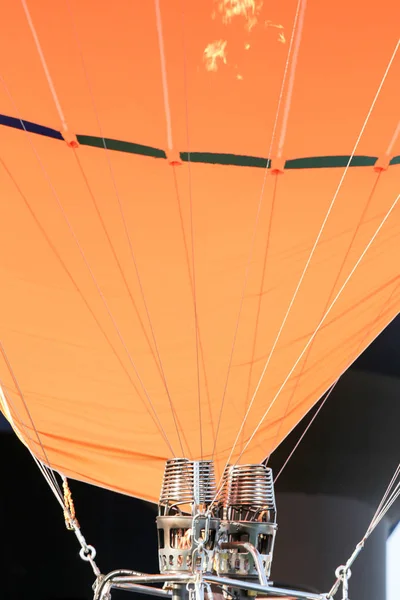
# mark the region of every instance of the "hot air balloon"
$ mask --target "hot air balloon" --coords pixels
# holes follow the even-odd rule
[[[400,310],[399,236],[400,126],[398,82],[400,73],[398,6],[394,0],[383,0],[379,7],[341,0],[333,5],[300,0],[269,3],[258,0],[234,0],[127,2],[22,2],[7,2],[7,18],[1,21],[0,51],[1,217],[0,374],[2,410],[21,440],[44,466],[67,477],[154,502],[159,499],[166,461],[184,458],[191,464],[214,463],[217,484],[231,468],[262,463]]]

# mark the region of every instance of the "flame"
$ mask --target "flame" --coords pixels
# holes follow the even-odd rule
[[[259,23],[259,18],[261,10],[263,6],[263,0],[214,0],[214,8],[211,17],[214,21],[219,13],[224,25],[229,25],[235,17],[239,17],[244,19],[245,23],[245,29],[250,33]],[[213,72],[217,72],[220,64],[227,64],[227,56],[226,54],[227,40],[218,40],[208,44],[204,51],[203,59],[207,70]],[[269,21],[264,21],[264,26],[271,27],[282,30],[278,36],[278,42],[282,43],[286,43],[283,25]],[[245,50],[249,50],[250,44],[245,42],[244,46]],[[240,74],[236,74],[236,79],[241,80],[244,77]]]
[[[247,19],[246,28],[249,32],[256,26],[258,21],[257,18],[258,17],[251,17]]]
[[[218,12],[221,14],[223,23],[227,24],[231,23],[232,19],[236,17],[243,17],[246,21],[246,26],[249,31],[257,24],[257,17],[263,5],[263,0],[216,0],[217,8]]]
[[[272,21],[268,20],[264,22],[265,26],[270,27],[272,27],[280,29],[284,29],[284,26],[280,24],[273,23]]]
[[[281,24],[273,23],[272,21],[268,20],[264,22],[264,25],[267,27],[271,27],[282,30],[284,29],[284,26]],[[278,38],[278,42],[282,43],[286,43],[286,40],[284,32],[280,32]]]
[[[192,533],[192,529],[188,529],[182,536],[183,530],[178,530],[178,549],[186,550],[191,548],[192,542],[191,543]]]
[[[207,70],[215,72],[218,70],[218,60],[221,60],[225,65],[227,62],[226,55],[226,51],[227,41],[222,40],[218,40],[211,43],[205,48],[204,53],[204,59]]]

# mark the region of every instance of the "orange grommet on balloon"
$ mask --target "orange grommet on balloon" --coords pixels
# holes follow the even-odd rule
[[[270,166],[271,174],[276,175],[280,175],[284,173],[284,170],[286,161],[287,160],[282,157],[278,157],[280,158],[272,158]]]
[[[382,157],[379,157],[374,166],[374,171],[378,173],[380,173],[386,171],[389,167],[391,157],[387,155],[386,155]]]
[[[68,130],[61,131],[62,135],[62,136],[66,143],[69,148],[75,149],[79,148],[79,143],[77,140],[76,135],[72,133]]]
[[[174,150],[170,150],[168,151],[167,152],[167,159],[170,166],[180,166],[184,163],[183,162],[181,158],[180,153]]]

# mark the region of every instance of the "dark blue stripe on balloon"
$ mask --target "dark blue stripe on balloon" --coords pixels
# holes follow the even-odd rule
[[[4,115],[0,115],[0,125],[4,125],[15,129],[24,130],[28,131],[28,132],[60,140],[64,140],[60,132],[51,128],[44,126],[25,120],[21,121],[20,119]]]

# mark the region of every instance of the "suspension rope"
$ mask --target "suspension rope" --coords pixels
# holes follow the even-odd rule
[[[357,138],[350,156],[339,182],[317,236],[307,260],[277,335],[271,349],[245,415],[233,445],[226,464],[229,464],[230,461],[256,397],[269,365],[272,357],[303,281],[328,220],[343,184],[345,178],[362,136],[366,128],[383,86],[397,53],[400,43],[399,39],[392,54],[373,100]],[[277,394],[274,398],[261,421],[247,443],[242,450],[238,460],[241,457],[272,407],[283,388],[307,349],[344,288],[360,261],[358,261],[355,267],[326,312],[309,342],[282,385]],[[359,260],[361,260],[379,231],[397,203],[397,198],[369,244]]]
[[[76,518],[75,508],[72,496],[67,478],[64,476],[62,476],[62,482],[64,497],[64,505],[65,507],[64,511],[65,525],[68,530],[74,530],[74,522],[79,528],[79,524]]]
[[[159,0],[154,0],[155,8],[157,33],[158,39],[162,80],[163,96],[167,138],[167,145],[169,150],[173,149],[172,127],[171,120],[171,114],[169,98],[168,83],[164,42],[160,4]]]
[[[382,175],[382,171],[379,171],[376,176],[371,191],[363,208],[356,227],[353,232],[351,239],[344,254],[340,267],[336,274],[332,287],[326,302],[322,311],[322,315],[324,314],[329,305],[348,259],[354,243],[369,208],[376,192]],[[276,441],[279,437],[282,425],[294,399],[303,374],[306,370],[307,365],[311,355],[313,344],[311,344],[308,350],[302,365],[289,399],[283,416],[271,447],[274,447]]]
[[[253,373],[258,336],[260,321],[263,298],[263,292],[266,278],[267,266],[269,255],[273,220],[274,220],[275,205],[277,205],[277,194],[279,177],[276,174],[273,188],[271,204],[269,214],[267,231],[261,278],[258,290],[258,297],[257,308],[252,345],[252,349],[248,376],[247,381],[247,387],[245,397],[245,402],[243,418],[244,418],[249,403],[251,391],[251,385],[253,377]],[[243,429],[241,438],[241,446],[243,446],[245,434],[245,430]]]
[[[236,465],[248,447],[278,398],[289,379],[320,329],[356,270],[396,206],[400,198],[400,193],[395,199],[370,240],[344,282],[314,331],[280,387],[246,443],[235,462]],[[210,506],[210,511],[219,495],[222,478],[222,474],[216,494]],[[230,462],[233,453],[234,447],[233,447],[226,463],[225,468]]]
[[[54,84],[39,40],[26,0],[21,0],[22,6],[30,29],[33,37],[34,41],[42,66],[56,109],[64,131],[68,131],[68,127]]]
[[[294,38],[294,43],[293,54],[291,62],[285,105],[283,113],[281,129],[281,133],[278,144],[278,149],[277,154],[278,158],[282,158],[284,144],[286,136],[289,116],[293,92],[295,76],[300,46],[304,24],[305,13],[307,0],[303,0],[299,7],[298,20],[298,25],[295,37]]]
[[[139,373],[135,363],[120,329],[110,308],[103,292],[89,263],[84,251],[73,227],[65,211],[64,207],[41,158],[36,148],[31,139],[24,122],[20,116],[17,116],[25,133],[29,144],[40,166],[42,172],[48,184],[52,194],[77,247],[94,285],[99,295],[132,367],[145,395],[151,410],[144,404],[150,415],[160,432],[170,451],[175,457],[175,453],[168,437],[159,417],[158,413],[145,385]],[[14,99],[9,89],[1,75],[0,80],[4,88],[18,115],[19,111]],[[139,396],[143,403],[143,398],[139,395]]]
[[[185,260],[191,292],[193,303],[194,301],[194,293],[192,273],[191,269],[189,248],[184,223],[182,208],[181,194],[180,193],[175,164],[172,168],[174,186],[179,215],[179,220],[185,256]],[[211,431],[213,443],[213,447],[214,447],[216,435],[212,411],[212,405],[206,367],[205,357],[201,334],[200,328],[198,323],[198,330],[199,350],[204,380],[204,386],[207,399],[209,418],[211,425]]]
[[[338,378],[332,385],[326,393],[323,400],[310,421],[302,434],[292,450],[278,473],[274,479],[274,484],[276,483],[285,468],[295,452],[305,436],[325,404],[335,388],[340,378]]]
[[[185,106],[186,128],[186,137],[188,160],[188,174],[189,196],[190,218],[191,241],[192,261],[192,277],[193,287],[195,334],[196,367],[197,371],[197,395],[199,422],[200,448],[201,459],[203,459],[203,441],[202,418],[201,395],[200,372],[199,347],[199,329],[198,316],[197,293],[195,250],[194,227],[194,210],[191,163],[191,150],[189,123],[188,81],[187,74],[187,56],[185,32],[185,13],[183,4],[182,14],[183,50],[183,63]]]
[[[117,180],[109,153],[94,95],[92,84],[88,71],[82,48],[81,40],[76,25],[72,8],[69,1],[70,0],[66,0],[67,8],[69,12],[74,36],[81,62],[83,71],[91,102],[93,111],[97,124],[105,153],[107,163],[124,230],[137,279],[154,346],[158,361],[154,360],[159,371],[168,399],[174,424],[182,454],[185,454],[181,437],[181,433],[187,447],[188,444],[178,418],[176,409],[173,403],[167,380],[163,363],[159,349],[154,328],[145,294],[132,239],[127,222],[122,198],[117,184]],[[94,200],[94,195],[91,189],[76,152],[74,152],[75,156],[88,187],[91,195]],[[154,356],[154,352],[144,328],[135,305],[134,308],[141,323],[144,334],[151,352]],[[127,282],[125,283],[133,304],[134,302]],[[99,210],[96,205],[96,209],[100,217]],[[114,255],[116,256],[115,250],[112,249]],[[106,230],[104,223],[102,228]],[[109,238],[107,231],[106,236]]]
[[[347,591],[348,580],[351,575],[351,567],[363,549],[366,541],[400,495],[400,480],[395,484],[400,475],[400,463],[399,463],[390,482],[374,515],[364,535],[345,564],[337,568],[335,572],[336,580],[332,587],[327,595],[328,600],[334,597],[342,582],[344,590],[344,598]]]
[[[26,0],[21,0],[23,7],[41,62],[48,84],[50,91],[65,132],[68,132],[68,127],[45,57],[27,5]],[[151,329],[161,369],[161,375],[170,402],[173,418],[181,448],[183,450],[180,434],[177,423],[176,412],[173,406],[166,380],[153,329],[144,295],[142,286],[133,252],[129,234],[128,239],[138,278],[140,287]],[[104,301],[102,293],[98,290],[116,330],[121,342],[128,354],[129,359],[141,384],[147,398],[149,401],[149,397],[134,364],[133,364],[126,346],[113,317]],[[112,181],[116,194],[126,233],[127,229],[121,202],[111,164],[107,155]],[[107,238],[126,286],[128,285],[113,247],[107,231],[103,223],[102,224]],[[162,433],[171,452],[175,455],[159,419],[154,407],[152,407],[155,416],[162,430]],[[91,272],[91,270],[81,249],[79,243],[75,234],[71,231],[86,265]],[[62,207],[61,207],[63,215],[70,229],[70,225]],[[93,195],[85,175],[83,173],[86,184],[89,188],[89,192]],[[95,106],[91,88],[89,85],[90,93],[93,105]],[[67,7],[72,17],[72,9],[67,1]],[[84,63],[84,73],[87,80],[88,78],[86,67]],[[83,60],[80,44],[78,44],[82,62]],[[128,287],[128,293],[131,297],[135,309],[136,307]],[[102,221],[95,200],[94,202],[101,221]],[[76,160],[80,166],[79,159],[75,153]],[[76,28],[74,27],[75,38],[77,38]],[[99,120],[97,112],[95,111],[98,124]],[[104,145],[106,149],[104,136],[103,138]],[[51,189],[53,186],[49,180]],[[150,349],[153,354],[153,350],[150,345]],[[144,331],[146,339],[148,337]],[[140,323],[141,320],[138,314]]]
[[[237,460],[239,460],[249,445],[259,429],[288,381],[310,345],[320,329],[347,285],[356,270],[367,252],[375,240],[384,225],[395,208],[400,198],[400,193],[393,202],[390,208],[381,222],[367,245],[355,264],[322,318],[319,322],[314,332],[286,377],[255,429],[245,445]],[[260,388],[261,377],[256,392]]]
[[[44,460],[50,465],[49,459],[34,421],[31,411],[30,411],[23,392],[20,386],[19,382],[13,369],[7,353],[1,339],[0,342],[0,351],[3,357],[4,361],[12,379],[18,394],[20,397],[29,420],[41,450]],[[20,422],[26,431],[25,426],[17,411],[15,411]],[[53,474],[53,483],[56,487],[58,485],[56,479]],[[4,386],[1,384],[3,391],[3,396],[6,401],[6,396],[4,392]],[[58,490],[61,495],[61,493],[59,486]],[[27,439],[31,439],[28,434]],[[10,410],[9,412],[11,416]]]
[[[47,465],[37,458],[29,446],[25,444],[34,461],[39,469],[61,507],[62,508],[67,529],[73,530],[81,546],[79,554],[82,560],[89,562],[96,577],[100,576],[100,571],[95,561],[96,551],[94,547],[87,543],[81,531],[80,526],[76,518],[74,505],[71,493],[66,478],[62,475],[64,493],[62,492],[46,452],[39,433],[28,407],[26,400],[13,371],[3,346],[0,341],[1,350],[9,370],[30,420],[40,446],[48,464]],[[11,418],[11,423],[15,428],[15,424],[10,409],[9,404],[11,405],[20,423],[25,430],[26,439],[31,439],[21,418],[10,396],[6,398],[5,387],[0,380],[0,387],[2,391],[2,400],[7,404],[8,413]]]
[[[275,484],[291,458],[318,415],[341,378],[350,366],[351,363],[346,365],[345,369],[341,373],[329,390],[327,392],[322,402],[312,418],[298,441],[283,465],[274,480]],[[400,279],[390,292],[389,296],[382,306],[376,319],[379,320],[384,312],[386,307],[390,302],[393,296],[399,287],[400,285]],[[372,325],[370,326],[357,347],[357,356],[355,360],[365,351],[364,343],[371,333]],[[271,455],[271,454],[267,458],[266,465]],[[392,320],[396,318],[395,315]],[[371,344],[373,340],[369,343]]]
[[[249,255],[247,259],[238,313],[236,321],[231,349],[229,357],[227,373],[225,380],[220,408],[218,418],[212,454],[212,459],[214,458],[220,426],[222,421],[222,416],[225,404],[230,374],[233,362],[233,358],[238,334],[240,321],[244,303],[245,293],[247,287],[258,228],[264,196],[268,172],[271,165],[271,156],[276,134],[281,107],[284,96],[284,91],[289,67],[291,60],[292,52],[302,0],[298,0],[296,10],[283,76],[281,84],[273,128],[271,136],[266,166],[264,170],[264,175],[259,198],[256,215],[254,228],[250,245]]]
[[[388,146],[385,153],[389,157],[392,152],[394,146],[400,134],[400,119],[397,125],[397,126],[397,127]]]

